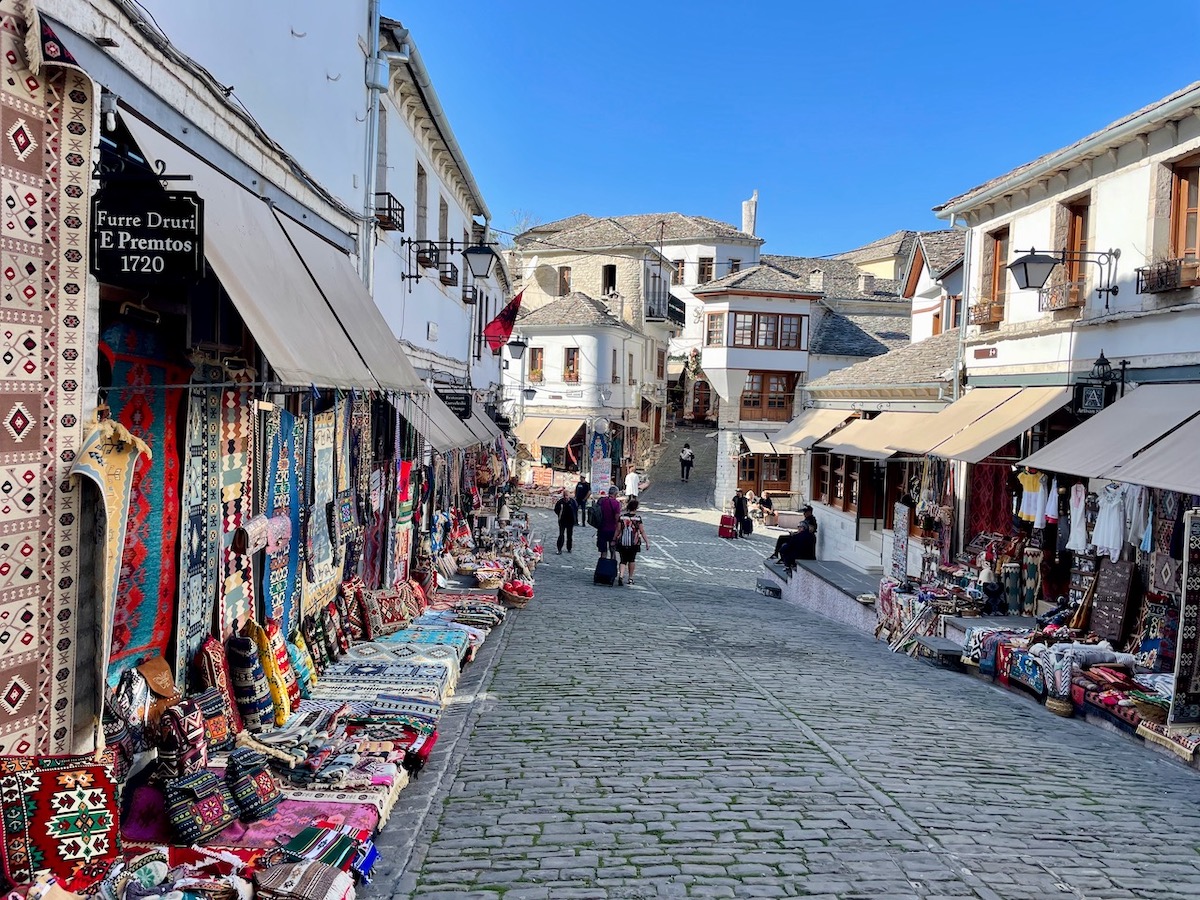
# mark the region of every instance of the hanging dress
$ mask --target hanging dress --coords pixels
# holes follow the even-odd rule
[[[1092,543],[1101,555],[1107,554],[1113,562],[1118,561],[1125,537],[1124,485],[1110,482],[1098,495],[1099,509],[1092,537]]]
[[[1038,473],[1025,472],[1017,476],[1023,490],[1018,516],[1022,521],[1033,522],[1044,514],[1045,504],[1045,496],[1042,476]]]
[[[1086,552],[1089,543],[1086,520],[1086,509],[1087,491],[1083,484],[1077,483],[1071,489],[1069,505],[1070,525],[1070,536],[1065,549],[1080,553]]]

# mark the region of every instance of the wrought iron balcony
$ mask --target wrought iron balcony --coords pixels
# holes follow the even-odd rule
[[[1003,322],[1005,305],[1002,301],[991,303],[981,303],[970,306],[968,313],[968,322],[973,325],[996,324]]]
[[[459,283],[459,271],[456,264],[447,261],[440,264],[439,269],[439,277],[442,284],[449,286],[457,286]]]
[[[377,223],[382,230],[403,232],[405,228],[405,209],[394,195],[388,192],[376,192],[375,197],[375,215]]]
[[[428,268],[439,268],[439,264],[441,255],[441,250],[437,243],[432,241],[420,241],[416,243],[416,260],[419,265]]]
[[[1156,262],[1136,269],[1137,281],[1136,289],[1138,294],[1167,292],[1193,286],[1200,282],[1200,261],[1189,259],[1170,259]]]
[[[463,285],[462,302],[466,305],[475,305],[478,300],[478,288],[474,285]]]
[[[1044,312],[1083,307],[1085,305],[1088,291],[1086,279],[1074,282],[1064,282],[1053,285],[1047,285],[1039,294],[1039,309]]]

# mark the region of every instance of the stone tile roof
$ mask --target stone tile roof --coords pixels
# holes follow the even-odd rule
[[[940,276],[963,260],[965,251],[965,231],[941,230],[920,233],[918,237],[927,265],[935,277]]]
[[[874,277],[872,289],[864,291],[859,288],[859,270],[853,262],[838,258],[816,258],[763,254],[760,258],[761,264],[775,267],[798,277],[807,289],[811,272],[819,269],[823,278],[823,294],[828,301],[845,300],[873,300],[883,302],[908,303],[901,295],[901,284],[895,280]]]
[[[594,249],[634,245],[657,244],[661,239],[666,241],[735,239],[763,243],[763,239],[743,232],[733,225],[706,217],[670,212],[659,214],[643,214],[607,217],[596,217],[580,214],[529,229],[513,240],[520,250],[555,249]]]
[[[809,343],[809,353],[844,356],[873,357],[910,344],[911,336],[911,318],[907,315],[860,315],[829,312],[821,318]]]
[[[520,313],[519,320],[522,327],[537,326],[625,327],[623,323],[609,312],[603,303],[581,292],[573,292],[541,307]]]
[[[810,287],[807,275],[801,276],[796,272],[770,262],[764,262],[721,277],[705,283],[692,291],[697,295],[729,291],[796,293],[812,295],[824,294],[822,290],[815,290]]]
[[[950,381],[956,361],[958,345],[958,329],[952,329],[941,334],[834,371],[805,385],[806,390],[835,393],[839,387],[862,386],[894,387],[909,384],[924,384]]]
[[[889,257],[906,257],[918,232],[907,230],[899,230],[893,233],[862,246],[837,255],[836,258],[857,263]]]
[[[939,212],[953,205],[958,205],[993,186],[1031,171],[1045,161],[1064,153],[1068,153],[1102,136],[1106,133],[1155,110],[1200,88],[1199,80],[1167,96],[1121,118],[1067,146],[1043,155],[958,195],[933,208],[933,212]]]

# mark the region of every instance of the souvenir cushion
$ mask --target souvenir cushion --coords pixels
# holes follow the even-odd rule
[[[384,627],[378,595],[379,592],[364,589],[361,593],[360,600],[365,640],[372,641],[388,633]]]
[[[339,589],[339,606],[349,638],[353,641],[361,641],[367,639],[362,604],[363,583],[358,577],[343,582]]]
[[[28,885],[48,875],[55,875],[66,890],[78,890],[102,878],[119,852],[117,787],[112,775],[111,754],[104,754],[98,763],[95,754],[33,757],[0,756],[0,826],[3,836],[3,866],[8,880],[15,885]]]
[[[224,697],[217,688],[208,688],[193,698],[204,714],[205,735],[210,752],[227,750],[234,746],[236,736],[231,721],[231,716]]]
[[[413,617],[403,604],[402,595],[397,591],[382,591],[372,592],[379,609],[381,624],[379,633],[374,635],[374,639],[386,635],[391,634],[406,627]]]
[[[226,646],[235,699],[241,715],[244,729],[254,733],[272,729],[275,719],[275,710],[270,691],[257,648],[251,639],[242,635],[235,635],[228,639]]]
[[[307,699],[311,697],[313,680],[312,666],[311,659],[306,648],[302,650],[295,642],[287,642],[287,651],[294,670],[299,692],[301,698]],[[297,633],[297,641],[303,641],[303,637]]]
[[[158,758],[158,775],[164,778],[177,778],[203,769],[207,762],[208,747],[205,735],[205,716],[199,704],[193,699],[186,699],[163,713],[159,723]]]
[[[168,816],[179,840],[186,845],[200,843],[213,837],[237,819],[236,806],[225,781],[210,771],[202,771],[167,782],[165,789]]]
[[[265,676],[274,711],[274,724],[278,726],[283,724],[291,714],[291,704],[287,689],[268,635],[265,629],[252,620],[248,620],[243,627],[243,635],[253,641],[259,655],[259,659]]]
[[[198,683],[203,688],[214,688],[219,691],[230,717],[230,725],[235,735],[244,729],[239,708],[235,700],[231,674],[225,648],[215,637],[209,635],[204,639],[193,660]]]
[[[425,588],[420,581],[411,578],[407,583],[413,593],[414,598],[422,611],[427,608],[430,602]]]
[[[283,680],[291,709],[295,710],[299,703],[300,693],[297,677],[292,665],[284,636],[278,621],[268,617],[263,624],[281,676]]]

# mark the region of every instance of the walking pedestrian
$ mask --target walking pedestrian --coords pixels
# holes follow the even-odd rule
[[[578,511],[579,517],[578,521],[581,526],[586,524],[585,516],[586,512],[587,502],[591,495],[591,485],[583,473],[581,472],[577,483],[574,489],[574,495]]]
[[[631,468],[625,479],[625,491],[627,498],[632,497],[637,497],[639,493],[641,485],[641,477],[636,468]]]
[[[566,489],[562,488],[558,499],[555,504],[554,510],[558,523],[557,552],[560,556],[563,550],[564,542],[568,553],[572,553],[573,537],[573,530],[575,526],[577,515],[577,506],[573,497],[567,494]]]
[[[689,481],[692,468],[694,463],[695,455],[690,447],[690,443],[685,442],[684,446],[679,455],[681,470],[681,479],[685,484]]]
[[[618,488],[614,485],[609,488],[608,494],[599,501],[599,514],[600,520],[597,532],[597,548],[601,558],[609,558],[612,554],[612,546],[621,513],[621,504],[617,497]]]
[[[639,503],[637,496],[628,499],[626,507],[619,520],[615,544],[619,560],[617,585],[626,584],[632,586],[634,582],[636,556],[644,546],[649,547],[642,518],[638,513]]]
[[[748,502],[743,490],[738,487],[733,498],[733,514],[735,521],[735,531],[737,537],[742,537],[746,534],[747,530],[744,523],[749,519]]]

